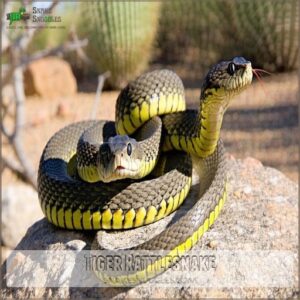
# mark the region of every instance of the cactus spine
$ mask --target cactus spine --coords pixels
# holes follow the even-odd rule
[[[250,58],[255,65],[274,71],[288,71],[298,68],[299,38],[299,0],[266,0],[262,1],[258,0],[227,1],[223,0],[222,3],[223,10],[219,10],[221,19],[226,18],[227,21],[223,27],[223,32],[224,36],[230,37],[230,43],[224,44],[224,50],[226,54],[231,53],[235,55],[238,53]]]
[[[111,75],[108,80],[112,87],[120,88],[144,69],[149,61],[157,27],[159,11],[159,3],[155,2],[144,2],[134,1],[130,2],[116,1],[86,2],[81,4],[82,19],[79,30],[80,34],[89,37],[89,44],[87,52],[90,57],[95,64],[98,72],[110,71]]]
[[[241,55],[247,57],[256,65],[272,71],[286,71],[297,69],[298,65],[299,43],[299,0],[203,0],[174,0],[164,2],[162,8],[160,27],[159,44],[162,52],[160,58],[162,62],[190,64],[198,69],[202,66],[206,68],[217,60],[231,58],[236,55]]]

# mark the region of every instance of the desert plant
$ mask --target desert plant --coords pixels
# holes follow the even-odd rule
[[[220,15],[220,20],[226,20],[221,28],[223,34],[227,41],[224,45],[223,50],[226,56],[230,53],[231,55],[242,54],[252,60],[255,65],[274,71],[288,71],[298,68],[299,38],[299,0],[252,0],[230,1],[223,0],[219,3],[223,8],[218,10]]]
[[[158,39],[160,51],[158,60],[165,63],[181,63],[185,65],[195,66],[200,70],[207,67],[214,62],[220,59],[227,59],[237,55],[242,55],[250,59],[256,65],[274,71],[288,71],[298,68],[299,36],[299,0],[234,0],[230,1],[224,0],[174,0],[163,2]]]
[[[160,50],[160,55],[164,62],[169,63],[178,63],[176,62],[186,63],[192,59],[192,64],[199,63],[206,67],[216,59],[216,49],[215,45],[218,37],[218,23],[216,11],[218,8],[216,1],[206,0],[199,1],[193,0],[175,0],[171,1],[166,1],[163,3],[159,30],[158,43]]]
[[[81,17],[81,21],[78,25],[77,30],[80,36],[88,37],[89,41],[89,45],[87,49],[87,54],[93,62],[99,73],[109,71],[111,75],[108,80],[112,87],[120,88],[144,69],[149,61],[157,27],[160,3],[156,2],[146,2],[132,1],[128,2],[114,1],[103,1],[99,2],[91,2],[83,3],[80,7]]]
[[[22,133],[25,128],[25,99],[24,76],[23,72],[30,62],[37,60],[50,55],[56,55],[65,53],[86,46],[87,40],[67,42],[62,45],[55,48],[45,49],[33,53],[29,55],[29,45],[38,33],[38,27],[33,28],[26,26],[14,34],[2,27],[2,38],[1,57],[7,57],[7,64],[3,65],[2,82],[2,87],[12,86],[13,94],[7,93],[7,95],[3,95],[3,100],[0,105],[2,109],[0,126],[2,136],[11,148],[12,152],[16,156],[2,157],[2,164],[1,173],[7,168],[12,171],[19,178],[37,188],[37,183],[36,181],[37,175],[27,156],[25,151],[22,137]],[[2,25],[6,23],[5,16],[12,10],[11,1],[5,1],[3,4]],[[57,5],[59,0],[53,0],[46,10],[51,12]],[[27,1],[25,5],[27,12],[31,6],[33,1]],[[39,30],[42,32],[43,28]]]

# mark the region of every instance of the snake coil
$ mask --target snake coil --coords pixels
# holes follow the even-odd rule
[[[236,57],[229,61],[223,61],[213,66],[206,76],[201,89],[200,110],[185,110],[184,87],[176,73],[167,70],[155,71],[144,74],[131,83],[120,93],[116,107],[116,122],[106,121],[85,121],[72,124],[58,131],[48,142],[41,157],[38,175],[38,193],[42,209],[47,219],[55,225],[63,228],[80,230],[101,229],[124,229],[142,226],[159,220],[172,212],[182,204],[190,189],[192,168],[190,154],[201,164],[201,183],[203,195],[189,211],[174,224],[155,237],[131,250],[167,250],[169,261],[165,256],[137,271],[120,276],[98,271],[97,276],[107,283],[114,285],[136,284],[147,280],[162,272],[168,266],[174,264],[181,255],[193,247],[205,232],[214,222],[223,206],[227,196],[226,162],[223,144],[219,137],[224,114],[232,98],[252,82],[252,68],[250,62],[241,57]],[[159,155],[162,151],[166,153],[158,160]],[[108,184],[103,181],[116,180]],[[77,161],[77,169],[72,168]],[[96,239],[94,245],[99,248]],[[125,175],[130,178],[122,179]]]

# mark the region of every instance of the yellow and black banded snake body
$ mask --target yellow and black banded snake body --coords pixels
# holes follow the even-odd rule
[[[124,229],[136,227],[154,222],[169,214],[179,207],[188,193],[191,185],[191,158],[186,152],[199,159],[205,179],[203,183],[205,192],[195,205],[180,219],[158,235],[148,241],[131,249],[134,250],[165,250],[169,253],[168,257],[178,257],[193,247],[218,216],[227,196],[226,191],[226,161],[222,142],[219,138],[223,116],[232,98],[252,82],[252,64],[240,56],[228,61],[222,61],[211,68],[205,78],[201,91],[199,110],[185,110],[184,88],[181,81],[175,73],[167,70],[149,72],[139,77],[122,90],[117,101],[115,122],[103,121],[85,121],[69,125],[58,132],[49,140],[43,152],[40,162],[38,178],[38,191],[42,209],[48,220],[57,226],[70,229],[86,230],[93,229]],[[161,266],[172,265],[176,260],[165,262],[163,258],[134,273],[118,276],[102,273],[97,274],[104,282],[114,285],[136,284],[147,280],[162,272]],[[151,170],[160,170],[161,176],[153,176]],[[167,153],[157,159],[162,151]],[[77,171],[72,167],[77,161]]]

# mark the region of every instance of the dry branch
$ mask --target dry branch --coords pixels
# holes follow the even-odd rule
[[[91,64],[91,60],[89,58],[82,49],[83,48],[75,48],[76,54],[80,60],[86,64],[86,65]],[[70,39],[75,42],[75,43],[80,41],[77,34],[74,24],[71,26],[70,33]]]
[[[20,166],[15,162],[3,157],[2,171],[6,168],[8,168],[20,178],[30,184],[37,189],[36,174],[32,166],[25,153],[22,140],[22,129],[24,128],[25,118],[24,105],[25,107],[25,96],[23,80],[23,68],[33,61],[51,55],[56,55],[60,53],[64,53],[78,49],[87,45],[88,41],[86,40],[77,40],[63,44],[62,46],[37,52],[30,56],[25,54],[30,43],[37,32],[43,30],[37,28],[25,29],[25,33],[14,41],[9,41],[4,29],[2,25],[2,34],[4,43],[2,43],[2,54],[5,52],[10,56],[10,65],[8,70],[2,80],[2,86],[12,82],[14,93],[15,116],[14,114],[14,128],[12,133],[9,133],[4,123],[4,117],[1,121],[1,130],[11,146],[18,160]],[[2,24],[4,24],[5,12],[9,10],[8,1],[5,1],[2,17]],[[58,4],[58,0],[54,0],[48,9],[51,10]],[[33,2],[31,1],[26,1],[28,7]]]
[[[69,52],[85,46],[88,44],[88,39],[83,39],[85,40],[81,40],[74,42],[68,42],[62,45],[52,49],[46,49],[38,52],[34,54],[29,57],[22,60],[21,62],[21,66],[24,67],[33,61],[46,57],[46,56],[57,55]]]
[[[23,170],[13,161],[8,159],[4,157],[2,159],[2,171],[6,168],[7,168],[14,172],[17,176],[19,178],[23,181],[27,183],[28,183],[28,179],[25,175]]]
[[[93,108],[90,115],[91,119],[95,119],[97,115],[98,108],[100,103],[100,98],[101,94],[104,84],[105,80],[110,76],[110,72],[106,72],[98,76],[98,84],[95,98]]]
[[[7,51],[12,51],[17,48],[19,49],[17,50],[25,51],[28,47],[31,41],[38,31],[42,31],[43,29],[44,28],[34,27],[36,28],[25,29],[24,33],[13,42],[9,42],[9,39],[7,43],[2,44],[2,54]],[[58,0],[53,0],[51,4],[47,9],[47,10],[51,12],[56,6],[59,2]],[[5,31],[5,26],[2,26],[2,31],[5,34],[1,36],[3,36],[8,39],[8,38]],[[32,1],[25,1],[29,4],[25,5],[25,6],[28,11]],[[6,15],[2,16],[2,24],[4,25],[5,20],[3,20],[5,16]],[[8,7],[11,5],[5,5]],[[25,22],[28,23],[28,20]]]

